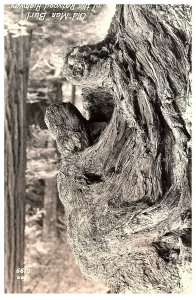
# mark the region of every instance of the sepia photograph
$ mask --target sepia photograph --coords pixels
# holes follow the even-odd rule
[[[4,294],[131,294],[190,294],[192,290],[192,150],[192,84],[191,80],[192,66],[192,4],[166,4],[21,4],[4,4],[4,184],[4,272]]]

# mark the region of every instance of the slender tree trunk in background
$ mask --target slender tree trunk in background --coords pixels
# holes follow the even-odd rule
[[[69,105],[53,106],[47,110],[46,117],[47,125],[63,156],[62,166],[58,176],[58,187],[60,198],[64,205],[67,214],[69,242],[73,249],[77,262],[84,274],[90,278],[102,281],[110,287],[112,292],[122,292],[145,293],[149,292],[168,293],[190,291],[191,281],[191,128],[190,108],[191,86],[189,75],[191,68],[191,8],[187,5],[118,5],[107,37],[102,43],[75,48],[66,56],[64,70],[66,78],[74,84],[80,84],[88,94],[85,98],[86,107],[93,109],[89,104],[92,98],[100,111],[99,97],[92,95],[100,95],[100,90],[105,91],[112,95],[114,110],[108,124],[98,140],[93,141],[88,134],[91,130],[91,124],[87,124],[80,114]],[[105,119],[104,109],[107,96],[103,104],[103,115]],[[99,93],[96,93],[96,85],[99,85]],[[95,109],[91,115],[96,117]]]
[[[76,90],[76,86],[74,85],[72,85],[71,99],[71,102],[74,106],[75,104],[75,98]]]
[[[56,225],[57,221],[57,198],[58,196],[57,191],[57,187],[56,176],[45,179],[45,183],[44,202],[44,208],[45,212],[43,222],[43,240],[46,241],[54,241],[57,235],[56,229],[57,229]]]
[[[45,179],[44,198],[44,208],[45,212],[43,220],[43,230],[42,237],[43,235],[43,240],[48,241],[55,239],[57,235],[56,229],[57,229],[56,225],[57,221],[57,196],[58,198],[57,188],[56,175],[54,176],[49,176],[49,177]],[[56,146],[53,139],[49,136],[48,139],[47,147],[49,148],[53,148]]]
[[[47,80],[46,84],[48,87],[48,91],[47,96],[50,104],[51,103],[61,103],[63,99],[62,90],[62,82],[61,80],[57,78],[58,79]]]
[[[24,237],[25,215],[25,172],[26,150],[26,101],[27,91],[28,69],[28,63],[30,52],[31,33],[21,36],[19,31],[10,32],[8,28],[5,38],[5,236],[4,234],[5,244],[4,248],[5,252],[5,293],[18,293],[22,292],[22,280],[17,279],[17,275],[24,275],[20,273],[16,273],[17,268],[24,268]],[[25,28],[23,25],[23,33]]]

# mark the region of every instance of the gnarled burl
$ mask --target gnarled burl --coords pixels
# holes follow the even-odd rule
[[[169,293],[189,291],[191,283],[191,198],[190,194],[191,178],[191,150],[190,99],[191,39],[191,8],[186,5],[118,5],[107,36],[104,41],[96,45],[91,45],[74,48],[65,58],[64,74],[71,82],[82,86],[85,105],[89,111],[89,121],[85,120],[72,104],[66,104],[50,107],[46,114],[46,121],[52,135],[55,139],[62,155],[62,165],[58,177],[58,192],[67,212],[69,242],[74,252],[78,265],[87,277],[104,282],[115,293],[131,292],[135,293],[162,292]],[[94,122],[104,124],[97,137],[93,134]]]

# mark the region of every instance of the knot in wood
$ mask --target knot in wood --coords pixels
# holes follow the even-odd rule
[[[85,148],[90,146],[90,133],[87,122],[76,108],[69,102],[58,104],[51,105],[46,111],[45,118],[46,124],[53,139],[56,141],[59,152],[64,156],[66,156],[71,153],[82,150]]]
[[[96,45],[89,46],[80,46],[82,47],[77,46],[72,49],[64,58],[64,65],[63,69],[64,75],[67,79],[69,81],[76,85],[88,86],[90,85],[97,86],[101,85],[105,78],[107,78],[109,73],[111,58],[108,48],[103,46],[103,47]]]

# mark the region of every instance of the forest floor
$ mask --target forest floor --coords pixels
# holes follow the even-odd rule
[[[87,279],[84,277],[75,263],[73,254],[67,242],[61,242],[57,240],[55,244],[53,240],[51,243],[38,240],[33,246],[33,248],[31,244],[31,254],[26,256],[25,266],[30,268],[30,273],[25,282],[24,280],[24,293],[106,293],[109,289],[100,283],[97,283]],[[29,247],[26,248],[27,252]]]

